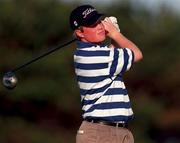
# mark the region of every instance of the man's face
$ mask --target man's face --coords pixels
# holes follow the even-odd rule
[[[81,40],[85,42],[99,43],[105,40],[106,36],[105,31],[105,29],[101,21],[100,20],[98,21],[93,25],[89,27],[85,27],[83,26],[82,34],[83,36]]]

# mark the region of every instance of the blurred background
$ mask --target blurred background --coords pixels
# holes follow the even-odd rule
[[[108,16],[117,16],[120,27],[122,33],[131,40],[136,43],[143,52],[144,58],[142,62],[136,64],[131,71],[126,73],[124,79],[130,95],[135,115],[135,119],[131,122],[130,127],[134,135],[136,143],[180,143],[180,112],[179,108],[180,94],[180,76],[178,76],[180,72],[180,0],[119,0],[71,0],[0,0],[0,77],[2,78],[4,73],[26,62],[59,44],[69,41],[72,37],[72,33],[68,21],[71,10],[80,4],[92,4],[100,11]],[[75,143],[75,139],[76,131],[81,123],[82,119],[81,114],[81,108],[79,90],[77,85],[73,67],[73,55],[76,45],[74,43],[56,52],[21,70],[16,75],[20,81],[14,90],[7,90],[0,83],[0,143]]]

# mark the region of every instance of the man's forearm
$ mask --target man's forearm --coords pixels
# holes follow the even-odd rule
[[[112,38],[112,46],[117,47],[123,48],[127,48],[131,49],[134,53],[135,56],[134,61],[135,62],[136,62],[142,59],[143,57],[141,50],[131,41],[129,40],[124,36],[120,33],[119,32],[116,32],[112,33],[112,34],[110,38]]]

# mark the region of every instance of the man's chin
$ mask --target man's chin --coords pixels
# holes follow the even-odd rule
[[[102,43],[106,38],[107,37],[101,37],[103,38],[99,38],[96,42],[98,43]]]

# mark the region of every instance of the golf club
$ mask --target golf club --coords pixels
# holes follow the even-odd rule
[[[42,58],[60,49],[61,48],[66,46],[76,41],[76,39],[73,39],[68,42],[61,45],[59,45],[52,49],[33,59],[13,69],[5,73],[2,80],[3,85],[8,89],[14,89],[16,87],[18,80],[16,76],[15,77],[15,72],[19,71],[20,69],[24,68],[29,65]]]

